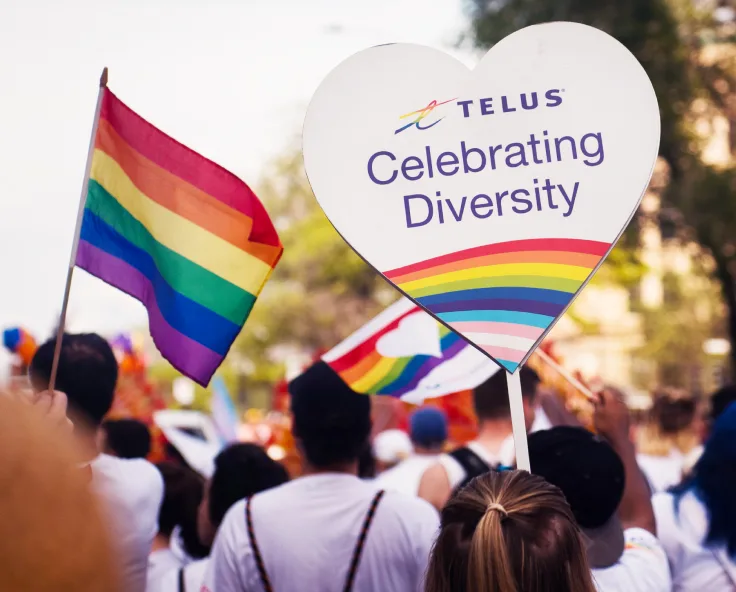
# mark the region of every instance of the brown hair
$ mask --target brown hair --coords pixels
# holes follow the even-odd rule
[[[637,435],[640,452],[654,456],[667,456],[674,448],[685,455],[699,444],[700,434],[694,429],[694,421],[698,412],[697,401],[685,391],[680,389],[665,388],[653,394],[653,404],[648,416],[648,421],[639,431]]]
[[[473,390],[473,400],[474,410],[478,419],[483,420],[505,419],[510,418],[510,411],[508,390],[506,378],[503,372],[496,372],[494,375]],[[519,371],[522,395],[526,399],[533,400],[536,395],[537,388],[541,381],[536,372],[528,366],[523,366]]]
[[[122,590],[113,560],[108,533],[97,502],[88,486],[90,475],[77,465],[78,455],[68,430],[60,429],[21,400],[8,393],[0,392],[0,516],[0,571],[3,581],[2,590],[32,590],[36,592],[117,592]]]
[[[559,489],[540,478],[523,471],[492,471],[476,478],[452,497],[442,512],[441,529],[430,559],[424,592],[595,592],[581,536],[569,506]]]

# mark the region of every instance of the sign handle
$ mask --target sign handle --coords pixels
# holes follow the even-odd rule
[[[82,221],[85,207],[91,167],[101,108],[108,77],[108,69],[104,68],[100,78],[99,89],[89,146],[77,217],[69,265],[67,271],[64,295],[57,331],[54,353],[48,387],[48,391],[53,391],[55,387],[68,306],[73,274],[80,237]]]
[[[515,449],[517,469],[531,472],[526,429],[526,425],[519,372],[512,373],[506,372],[507,383]]]

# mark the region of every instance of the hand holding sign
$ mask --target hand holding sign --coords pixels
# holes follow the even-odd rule
[[[309,106],[304,127],[304,156],[307,173],[318,201],[335,227],[359,254],[405,294],[512,373],[522,365],[597,269],[632,217],[647,186],[658,152],[659,116],[654,91],[641,65],[617,40],[595,29],[574,23],[552,23],[523,29],[498,43],[472,72],[448,55],[425,47],[398,44],[372,48],[347,59],[324,80]]]

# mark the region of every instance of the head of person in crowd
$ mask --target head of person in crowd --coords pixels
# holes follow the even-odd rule
[[[654,394],[652,407],[649,413],[648,421],[639,431],[638,437],[639,443],[638,449],[642,453],[654,456],[666,456],[672,453],[678,453],[687,454],[700,443],[702,432],[696,424],[699,417],[697,401],[688,392],[681,389],[668,388],[660,390]]]
[[[704,450],[687,480],[673,489],[675,496],[677,509],[680,499],[688,492],[692,492],[707,509],[709,527],[705,540],[705,545],[724,546],[732,559],[736,559],[736,403],[731,403],[718,417],[712,427],[711,434],[705,445]]]
[[[151,435],[148,427],[144,423],[134,419],[118,419],[103,421],[101,433],[102,439],[101,450],[106,454],[126,459],[146,458],[151,450]]]
[[[365,480],[373,480],[377,475],[377,462],[373,451],[373,447],[371,444],[367,444],[363,449],[358,460],[358,477]]]
[[[587,555],[592,568],[605,568],[617,563],[624,551],[624,532],[616,513],[624,493],[625,471],[621,458],[607,442],[583,428],[561,426],[531,434],[528,441],[532,471],[562,491],[570,506],[576,521],[588,539]]]
[[[379,474],[395,466],[399,463],[412,455],[414,450],[409,436],[404,431],[397,429],[391,429],[378,433],[373,440],[373,453],[376,463],[376,473]]]
[[[73,423],[78,434],[83,427],[91,428],[95,438],[97,429],[112,406],[118,375],[118,363],[108,342],[97,334],[63,334],[55,390],[65,393],[68,399],[68,414]],[[52,338],[41,345],[36,352],[29,368],[29,374],[32,386],[36,392],[47,390],[52,368],[56,339]]]
[[[500,423],[508,424],[511,419],[506,373],[503,371],[499,371],[473,390],[473,399],[474,409],[482,431],[485,425],[492,429]],[[523,366],[519,371],[527,432],[531,429],[535,419],[535,410],[537,399],[537,391],[541,381],[536,372],[527,366]]]
[[[448,436],[448,428],[446,415],[441,410],[431,407],[417,409],[409,418],[410,430],[410,438],[416,454],[427,455],[435,455],[442,452]]]
[[[208,547],[212,545],[217,530],[229,509],[238,501],[287,482],[289,478],[287,471],[282,465],[270,458],[261,447],[250,443],[238,443],[225,448],[215,459],[215,467],[213,475],[206,486],[204,496],[199,506],[198,521],[198,532],[201,543]]]
[[[304,460],[306,473],[333,472],[344,472],[357,474],[358,460],[368,442],[371,429],[370,398],[349,388],[343,381],[326,363],[318,361],[289,384],[294,437]]]
[[[172,537],[177,529],[179,538],[177,542],[190,558],[200,558],[207,555],[209,548],[201,543],[198,536],[198,510],[204,495],[204,479],[196,472],[185,466],[170,462],[163,462],[156,465],[163,478],[164,486],[164,495],[159,514],[159,530],[155,547],[162,548],[169,548]]]
[[[72,590],[83,592],[109,591],[120,592],[124,590],[115,567],[108,530],[96,497],[89,489],[89,474],[78,467],[78,461],[68,429],[60,430],[58,424],[51,422],[34,407],[0,393],[0,480],[4,485],[0,490],[0,566],[3,590],[45,592]]]
[[[581,536],[570,508],[561,492],[538,476],[522,471],[493,471],[477,477],[450,499],[441,513],[441,528],[430,558],[425,585],[425,592],[452,592],[459,590],[474,592],[503,592],[510,591],[539,592],[551,590],[564,590],[570,592],[595,592]]]

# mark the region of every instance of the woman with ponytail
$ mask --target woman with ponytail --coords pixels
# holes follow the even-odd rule
[[[595,592],[580,533],[568,505],[560,491],[539,477],[522,471],[489,472],[476,478],[449,500],[442,512],[441,529],[431,555],[424,592]]]

